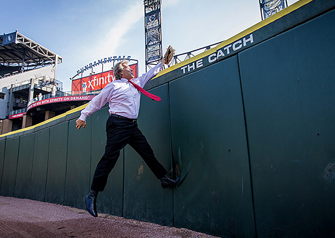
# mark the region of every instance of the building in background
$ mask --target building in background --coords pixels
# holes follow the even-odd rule
[[[62,57],[54,53],[25,36],[16,31],[8,34],[0,35],[0,134],[27,127],[38,123],[57,115],[65,112],[88,101],[88,98],[74,97],[62,91],[62,83],[57,78],[57,65],[62,62]]]

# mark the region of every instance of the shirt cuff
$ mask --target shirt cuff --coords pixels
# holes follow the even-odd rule
[[[79,118],[80,120],[85,121],[86,121],[87,115],[86,115],[82,113],[80,117]]]

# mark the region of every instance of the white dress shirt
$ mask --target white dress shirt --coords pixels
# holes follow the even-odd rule
[[[81,111],[81,115],[78,119],[85,121],[87,117],[97,111],[102,107],[109,101],[109,114],[115,114],[126,117],[132,119],[137,119],[139,111],[141,94],[126,78],[121,78],[120,80],[116,80],[111,82],[103,88],[101,92],[91,100],[85,109]],[[143,74],[139,77],[131,80],[143,88],[146,83],[155,76],[162,70],[164,64],[160,63],[154,67],[147,72]]]

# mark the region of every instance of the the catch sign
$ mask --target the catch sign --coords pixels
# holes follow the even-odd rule
[[[92,75],[74,80],[72,82],[72,92],[78,94],[99,90],[103,89],[107,84],[115,80],[113,69],[109,71],[107,71]],[[133,71],[135,79],[137,76],[137,70],[138,64],[134,64],[129,66]]]

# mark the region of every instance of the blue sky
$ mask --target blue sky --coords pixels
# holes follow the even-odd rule
[[[27,37],[57,54],[63,57],[63,63],[58,66],[57,79],[63,82],[64,91],[71,91],[70,77],[74,76],[81,67],[105,57],[124,55],[139,60],[139,74],[145,72],[144,13],[143,0],[53,0],[18,0],[12,1],[0,0],[1,11],[0,34],[13,32],[16,30]],[[171,44],[176,50],[176,55],[227,39],[252,26],[261,20],[258,0],[209,0],[205,1],[199,0],[162,0],[162,33],[163,51]],[[289,6],[299,0],[288,0]]]

